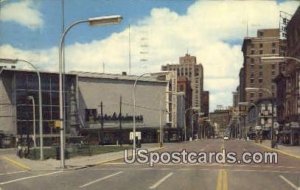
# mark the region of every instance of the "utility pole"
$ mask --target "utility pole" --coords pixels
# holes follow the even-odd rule
[[[103,118],[104,120],[103,115],[103,103],[101,100],[100,107],[100,117],[101,131],[100,137],[101,139],[101,145],[104,145],[104,134],[103,127],[104,123]]]
[[[120,105],[119,120],[119,128],[120,126],[119,135],[119,142],[122,147],[122,140],[123,142],[122,136],[123,138],[122,133],[122,96],[120,96]]]

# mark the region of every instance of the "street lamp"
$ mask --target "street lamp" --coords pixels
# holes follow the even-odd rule
[[[277,56],[272,56],[270,57],[261,57],[261,60],[264,61],[280,61],[293,60],[298,62],[299,63],[300,63],[300,59],[299,58],[291,57]]]
[[[35,101],[33,96],[28,96],[27,99],[32,101],[33,115],[33,137],[34,147],[36,147],[36,126],[35,111]]]
[[[135,141],[136,133],[136,118],[135,120],[136,114],[136,86],[139,79],[146,75],[156,74],[165,73],[169,73],[169,71],[160,71],[162,72],[154,73],[149,73],[151,72],[144,73],[138,76],[135,81],[133,87],[132,93],[133,105],[133,149],[135,153],[136,147],[136,139]]]
[[[269,89],[265,88],[258,88],[252,87],[248,87],[244,89],[247,91],[264,91],[270,94],[271,98],[272,108],[271,115],[272,113],[271,121],[272,119],[271,128],[271,146],[273,149],[273,143],[274,127],[274,98],[273,94]]]
[[[18,62],[23,62],[29,64],[36,72],[38,77],[38,81],[39,95],[38,93],[39,99],[39,126],[40,144],[40,160],[42,160],[44,159],[43,146],[43,125],[42,108],[42,100],[41,79],[39,70],[30,62],[22,59],[16,59],[4,58],[0,58],[0,62],[2,62],[10,64],[16,64]]]
[[[163,93],[160,98],[160,113],[159,111],[160,117],[160,147],[163,147],[163,134],[164,130],[163,132],[162,121],[162,112],[163,114],[166,110],[167,113],[167,110],[162,109],[162,100],[161,102],[163,95]],[[174,93],[170,91],[168,91],[164,93],[171,93],[173,95],[179,96],[183,96],[186,94],[183,92],[178,92]]]
[[[187,138],[187,134],[186,127],[187,129],[186,124],[186,114],[189,110],[193,110],[200,111],[200,107],[190,107],[192,108],[188,108],[185,110],[184,117],[184,131],[185,135],[184,140],[185,142]]]
[[[93,26],[100,25],[117,24],[121,22],[122,18],[120,15],[113,15],[111,16],[106,16],[90,18],[86,20],[82,20],[76,21],[66,28],[62,34],[60,41],[59,52],[59,97],[60,117],[60,148],[61,168],[65,168],[65,158],[64,154],[65,144],[65,129],[63,119],[64,121],[63,104],[63,97],[62,80],[63,68],[65,68],[65,65],[63,57],[63,46],[65,38],[65,37],[70,30],[70,29],[79,24],[84,23],[89,23],[89,25]]]

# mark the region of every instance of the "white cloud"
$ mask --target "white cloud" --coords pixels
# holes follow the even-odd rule
[[[38,28],[41,28],[43,24],[42,15],[34,6],[34,2],[30,0],[24,0],[19,2],[13,3],[8,3],[4,2],[4,6],[2,7],[1,8],[1,15],[0,19],[3,21],[12,21],[29,28],[32,30],[34,30]]]
[[[57,71],[59,66],[58,65],[58,50],[57,48],[53,48],[44,50],[28,50],[28,51],[12,47],[12,46],[7,44],[5,45],[0,46],[0,52],[1,58],[7,58],[22,59],[28,61],[34,65],[39,69],[41,70],[52,71]],[[17,68],[24,69],[33,69],[26,64],[19,62],[21,63],[17,65]]]
[[[255,36],[258,28],[278,28],[279,11],[282,10],[293,14],[299,3],[291,1],[278,4],[274,1],[197,1],[188,9],[186,15],[179,15],[166,8],[156,8],[151,11],[151,15],[131,27],[132,64],[132,74],[137,74],[145,72],[159,71],[162,64],[173,63],[178,63],[179,56],[184,56],[188,48],[189,53],[197,57],[197,61],[203,64],[205,76],[205,90],[211,91],[210,96],[210,106],[211,110],[215,109],[217,105],[230,105],[232,102],[232,92],[237,88],[239,70],[242,65],[243,59],[241,49],[241,44],[235,45],[229,42],[234,41],[242,42],[242,41],[247,32],[247,22],[248,24],[248,35]],[[109,37],[103,40],[96,40],[90,43],[83,44],[77,43],[66,47],[66,66],[67,70],[77,70],[95,72],[102,72],[102,63],[105,63],[105,72],[121,73],[123,71],[128,71],[128,29],[122,32],[113,34]],[[0,49],[1,54],[4,52],[17,52],[20,56],[36,59],[47,68],[53,68],[53,60],[57,60],[58,51],[55,47],[50,50],[34,51],[30,52],[16,49],[7,46]],[[147,45],[149,48],[142,48],[141,45]],[[141,51],[145,51],[149,54],[140,54]],[[141,59],[148,59],[142,63]]]

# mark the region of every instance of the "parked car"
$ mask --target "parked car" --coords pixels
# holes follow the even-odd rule
[[[228,136],[224,136],[224,140],[229,140],[229,137]]]

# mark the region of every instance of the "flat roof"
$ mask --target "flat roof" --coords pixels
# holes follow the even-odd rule
[[[0,69],[0,73],[3,71],[9,71],[20,72],[35,73],[37,72],[34,70],[20,69],[14,68],[16,69],[12,68],[8,68],[2,67],[2,69]],[[56,75],[60,74],[58,72],[50,71],[45,71],[41,70],[38,72],[46,74],[58,74]],[[75,75],[77,74],[70,73],[66,73],[66,75]]]
[[[76,71],[72,71],[68,73],[75,74],[79,77],[94,78],[104,79],[121,80],[135,81],[136,80],[138,76],[136,75],[127,75],[117,74],[103,73],[85,72]],[[164,80],[159,80],[158,81],[157,76],[144,76],[140,78],[139,81],[151,82],[166,83],[168,82]],[[155,74],[154,72],[153,74]]]

